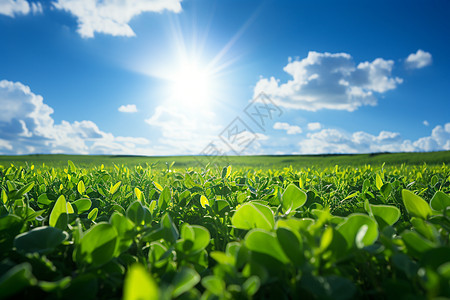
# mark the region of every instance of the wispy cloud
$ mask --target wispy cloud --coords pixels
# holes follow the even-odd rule
[[[2,114],[0,114],[0,154],[54,153],[104,154],[151,154],[148,140],[140,137],[120,137],[100,130],[94,122],[89,120],[70,122],[64,120],[56,125],[51,115],[54,111],[51,107],[44,103],[42,96],[34,94],[29,87],[19,82],[13,82],[3,79],[0,83],[0,101],[2,105]]]
[[[371,62],[366,61],[355,65],[352,56],[346,53],[321,53],[311,51],[305,59],[291,61],[282,69],[293,78],[284,83],[273,77],[260,79],[254,89],[254,95],[264,92],[280,105],[288,108],[315,111],[322,109],[329,109],[355,111],[360,106],[377,105],[377,94],[382,94],[397,87],[404,80],[390,75],[395,61],[377,58]]]
[[[0,14],[6,15],[11,17],[15,17],[17,15],[25,15],[31,12],[34,13],[42,13],[42,6],[40,2],[35,2],[31,3],[31,7],[28,1],[24,0],[1,0],[0,3]]]
[[[432,61],[432,55],[428,52],[422,51],[424,50],[419,49],[416,53],[411,53],[407,58],[405,62],[406,67],[410,69],[418,69],[431,65]]]
[[[119,112],[128,113],[134,113],[138,111],[136,105],[134,104],[129,104],[127,105],[121,105],[118,109]]]
[[[93,38],[95,33],[101,33],[116,36],[125,36],[130,37],[136,35],[129,24],[132,18],[145,12],[161,12],[165,10],[171,11],[177,13],[181,11],[181,0],[145,0],[123,1],[84,0],[58,0],[52,4],[57,9],[67,11],[76,17],[78,22],[78,33],[85,38]]]

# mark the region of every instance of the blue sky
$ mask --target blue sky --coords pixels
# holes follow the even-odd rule
[[[48,1],[0,0],[0,154],[56,153],[174,155],[211,153],[244,154],[304,154],[450,150],[450,1],[356,1],[144,0],[125,1],[105,0],[60,0]]]

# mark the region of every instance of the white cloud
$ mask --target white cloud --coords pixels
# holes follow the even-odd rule
[[[401,78],[390,76],[394,64],[393,60],[386,60],[378,58],[371,62],[361,62],[356,66],[351,56],[346,53],[320,53],[311,51],[306,58],[289,62],[283,70],[293,77],[284,84],[273,77],[260,79],[253,90],[255,96],[262,92],[266,93],[273,100],[278,104],[287,108],[315,111],[322,109],[330,109],[354,111],[360,106],[377,104],[376,93],[381,94],[396,88],[402,82]]]
[[[311,131],[320,130],[322,127],[321,123],[317,122],[311,122],[307,124],[308,131],[309,130]]]
[[[385,131],[381,131],[378,135],[374,135],[361,131],[355,132],[351,134],[337,129],[324,129],[315,133],[308,133],[307,138],[299,142],[300,149],[299,153],[306,154],[339,153],[361,153],[384,152],[398,152],[421,151],[429,151],[450,150],[450,122],[442,126],[436,126],[432,131],[430,136],[421,138],[415,141],[404,140],[399,133]]]
[[[30,11],[30,7],[29,3],[25,0],[0,0],[0,14],[6,15],[12,17],[19,14],[28,14]]]
[[[181,0],[136,0],[132,1],[114,0],[105,1],[103,0],[57,0],[53,4],[55,8],[69,12],[77,18],[78,24],[78,33],[83,37],[88,38],[92,38],[96,32],[116,36],[136,36],[129,24],[132,18],[145,12],[161,12],[165,10],[171,11],[177,13],[181,11]]]
[[[43,12],[42,4],[39,2],[32,2],[31,5],[28,1],[24,0],[0,0],[0,14],[6,15],[10,17],[14,17],[17,15],[21,15],[19,14],[25,15],[31,12],[34,14],[38,14]]]
[[[420,49],[415,53],[411,53],[407,58],[405,63],[407,68],[414,69],[419,69],[432,64],[432,55],[428,52],[427,52]]]
[[[424,120],[423,123],[423,125],[428,126],[430,125],[428,121],[426,120]]]
[[[274,129],[281,130],[285,130],[287,134],[291,135],[295,134],[299,134],[302,133],[302,129],[298,126],[289,124],[284,122],[276,122],[273,126]]]
[[[222,127],[215,123],[216,116],[212,113],[208,111],[199,109],[192,111],[183,106],[172,106],[166,105],[156,107],[154,114],[149,118],[144,121],[152,126],[157,128],[162,137],[158,141],[160,154],[199,154],[212,140],[216,139]]]
[[[149,141],[145,138],[123,137],[116,137],[110,133],[102,132],[95,123],[89,120],[77,121],[71,123],[63,120],[57,125],[51,116],[53,109],[44,102],[42,96],[34,94],[29,87],[21,83],[2,80],[0,84],[0,101],[2,105],[2,114],[0,114],[0,153],[5,154],[52,153],[108,154],[151,154],[150,148],[141,145],[148,145]]]
[[[136,105],[134,104],[129,104],[127,105],[121,105],[118,109],[119,112],[130,113],[134,113],[138,111]]]
[[[43,12],[43,8],[41,3],[39,2],[34,2],[32,3],[31,4],[31,10],[33,14],[42,14]]]

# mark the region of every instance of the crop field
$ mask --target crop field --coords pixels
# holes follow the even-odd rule
[[[231,158],[231,165],[219,166],[208,164],[202,167],[196,166],[189,157],[155,159],[127,158],[50,156],[0,157],[0,299],[280,299],[426,299],[450,297],[450,151],[438,153],[412,154],[387,154],[372,156],[286,157],[271,157]]]

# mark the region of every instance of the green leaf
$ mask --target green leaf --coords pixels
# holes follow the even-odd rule
[[[32,275],[31,266],[29,263],[23,263],[13,267],[5,273],[0,277],[0,299],[5,299],[13,295],[29,286],[35,285],[37,282],[36,278]]]
[[[158,200],[158,205],[160,209],[160,210],[164,211],[167,207],[171,200],[171,192],[169,187],[167,186],[163,189],[162,190]]]
[[[121,181],[118,181],[116,184],[112,185],[111,186],[109,191],[110,195],[112,195],[117,192],[117,191],[119,188],[121,184]]]
[[[378,228],[377,223],[373,219],[366,215],[360,214],[351,214],[347,219],[347,220],[338,226],[337,229],[342,235],[345,239],[347,244],[347,249],[354,247],[360,248],[371,245],[377,240],[378,236]]]
[[[14,241],[14,245],[18,251],[25,253],[33,253],[46,254],[51,252],[64,241],[69,237],[68,233],[54,227],[42,226],[44,227],[38,227],[17,236]]]
[[[78,182],[77,189],[80,195],[83,195],[85,191],[85,186],[83,181],[81,180]]]
[[[242,287],[247,295],[248,297],[252,297],[258,290],[261,284],[260,280],[258,276],[252,275],[254,276],[250,276],[243,284]]]
[[[77,170],[76,166],[74,164],[71,160],[68,160],[69,171],[72,172],[76,172]]]
[[[95,221],[97,217],[98,213],[98,208],[94,208],[88,215],[88,219],[92,220],[90,221]]]
[[[135,226],[132,221],[118,212],[114,212],[110,218],[110,222],[115,228],[118,234],[119,242],[116,255],[126,251],[131,245],[135,236],[135,232],[134,230]]]
[[[172,283],[174,287],[172,294],[173,297],[177,297],[191,289],[200,281],[200,275],[194,270],[187,267],[182,267],[177,273]]]
[[[301,240],[299,240],[296,234],[289,228],[283,228],[281,227],[276,229],[276,236],[279,244],[284,252],[291,262],[298,266],[302,263],[303,259],[303,249],[302,245]]]
[[[208,291],[217,296],[220,296],[224,293],[225,289],[225,282],[219,277],[212,275],[208,276],[205,276],[201,281],[202,284]]]
[[[90,199],[83,198],[78,200],[77,199],[74,203],[73,201],[73,206],[75,206],[77,213],[80,214],[87,211],[91,208],[92,203]]]
[[[88,230],[81,239],[79,244],[77,245],[73,254],[73,259],[79,264],[91,264],[94,266],[100,266],[112,259],[115,253],[118,240],[118,233],[113,225],[106,223],[98,223]]]
[[[447,207],[450,207],[450,196],[441,191],[437,191],[432,198],[430,202],[430,205],[433,210],[439,211],[443,212]]]
[[[200,199],[200,203],[203,208],[206,208],[206,204],[208,206],[210,206],[208,199],[203,195],[202,195]]]
[[[231,220],[233,226],[237,228],[244,229],[248,229],[259,228],[269,230],[273,229],[274,225],[274,218],[272,210],[267,206],[254,202],[248,202],[241,206],[234,214]]]
[[[408,250],[408,252],[412,255],[416,257],[420,257],[423,253],[434,248],[435,244],[422,237],[417,233],[413,231],[404,231],[401,235],[402,239]]]
[[[379,174],[376,174],[376,186],[378,190],[381,190],[382,185],[383,187],[383,182]]]
[[[403,188],[402,193],[402,198],[406,209],[410,215],[414,217],[418,217],[423,219],[427,219],[432,213],[432,212],[428,203],[419,196],[416,195],[410,191]]]
[[[68,220],[67,208],[67,204],[64,196],[62,194],[57,200],[54,206],[50,215],[49,222],[50,226],[59,228],[63,230],[66,229]]]
[[[2,189],[1,196],[3,204],[6,204],[8,200],[7,194],[6,193],[4,189]]]
[[[128,271],[124,281],[124,289],[123,300],[159,300],[159,290],[157,284],[151,276],[144,267],[140,264],[133,264]]]
[[[185,246],[184,251],[192,255],[197,253],[201,251],[206,248],[210,241],[210,233],[205,227],[197,225],[190,225],[185,222],[181,228],[181,237],[184,241]],[[186,244],[190,245],[186,248]]]
[[[282,197],[282,205],[283,211],[284,213],[288,213],[304,205],[307,199],[307,197],[306,193],[301,190],[295,185],[294,184],[290,184],[286,189],[283,194]]]
[[[138,201],[144,202],[145,200],[144,195],[139,188],[135,187],[134,191]]]
[[[391,226],[397,222],[400,217],[401,213],[400,211],[397,207],[388,205],[371,205],[370,203],[370,210],[380,226],[380,227],[384,227],[386,225]]]
[[[289,258],[285,254],[275,234],[261,229],[254,229],[249,231],[245,237],[245,244],[248,249],[255,252],[266,254],[274,258],[283,263],[289,263]]]
[[[150,225],[152,218],[151,212],[147,209],[149,208],[143,206],[140,201],[134,201],[128,208],[126,212],[127,217],[137,225],[140,226],[147,224]]]

